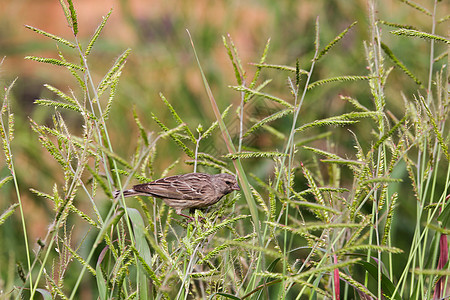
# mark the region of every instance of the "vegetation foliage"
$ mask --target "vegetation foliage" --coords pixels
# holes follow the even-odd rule
[[[51,159],[50,167],[57,175],[51,189],[23,187],[17,175],[21,167],[15,154],[16,117],[11,108],[12,83],[4,89],[0,130],[7,173],[1,178],[0,189],[15,186],[10,193],[17,200],[9,202],[0,215],[0,227],[6,227],[16,214],[24,240],[15,250],[25,255],[8,258],[17,261],[16,267],[2,268],[9,263],[2,257],[0,292],[7,297],[75,299],[84,288],[99,299],[276,299],[439,299],[448,296],[448,244],[446,236],[449,219],[449,143],[448,52],[449,39],[438,34],[436,12],[444,3],[436,2],[432,11],[405,0],[406,7],[431,18],[433,32],[424,32],[414,24],[400,25],[377,19],[375,1],[367,0],[369,28],[355,21],[329,39],[322,38],[321,19],[317,18],[314,28],[315,35],[306,37],[313,50],[284,66],[271,56],[271,40],[267,40],[259,59],[247,67],[241,60],[238,47],[230,34],[222,39],[235,76],[235,84],[229,87],[241,101],[237,105],[217,101],[196,45],[196,38],[187,33],[205,91],[215,118],[198,125],[173,103],[177,100],[159,95],[165,110],[152,110],[150,129],[139,108],[119,112],[132,120],[140,138],[130,141],[135,147],[131,155],[118,151],[111,125],[119,116],[114,110],[132,49],[122,50],[103,77],[97,79],[92,68],[93,53],[113,11],[108,12],[88,41],[79,40],[77,11],[72,0],[60,2],[73,36],[70,40],[31,26],[26,27],[58,44],[57,59],[30,55],[27,59],[68,70],[75,82],[68,92],[47,83],[48,96],[35,99],[35,105],[46,107],[51,117],[45,122],[28,119],[34,135]],[[194,221],[188,222],[159,200],[148,197],[112,199],[114,190],[169,175],[180,169],[213,173],[228,172],[237,175],[241,189],[205,211],[195,210]],[[359,27],[370,33],[363,44],[366,69],[355,75],[323,74],[321,67],[354,29]],[[429,48],[429,73],[425,77],[402,61],[404,57],[392,49],[381,34],[385,26],[397,28],[389,33],[403,39],[418,39]],[[25,189],[51,205],[51,217],[46,236],[36,242],[29,239],[22,194]],[[345,112],[337,113],[326,107],[324,112],[308,119],[305,109],[327,93],[327,87],[340,84],[367,90],[370,101],[351,95],[338,95],[348,105]],[[394,72],[396,76],[405,76],[414,87],[414,92],[398,90],[394,96],[385,94]],[[408,209],[404,206],[415,206],[414,217],[409,219],[411,238],[398,243],[399,227]],[[163,168],[156,162],[165,152],[168,144],[179,156]],[[403,108],[392,111],[388,105],[394,99],[403,99]],[[280,77],[285,84],[276,89]],[[69,121],[74,119],[82,126],[75,126]],[[347,141],[352,148],[343,152]],[[350,138],[345,142],[339,139],[344,135]]]

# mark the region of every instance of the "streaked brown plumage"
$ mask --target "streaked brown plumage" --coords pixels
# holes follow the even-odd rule
[[[140,195],[155,197],[161,199],[169,206],[175,209],[176,213],[184,216],[180,211],[184,209],[194,209],[207,207],[216,203],[224,196],[236,190],[240,190],[239,186],[235,177],[227,173],[213,175],[202,173],[188,173],[190,174],[177,175],[159,179],[148,183],[140,184],[136,185],[131,189],[123,191],[124,197]],[[120,196],[120,191],[114,191],[115,198]]]

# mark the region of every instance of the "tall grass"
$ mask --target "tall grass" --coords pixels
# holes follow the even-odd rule
[[[161,132],[150,134],[139,108],[120,113],[131,116],[139,134],[131,157],[125,159],[116,149],[111,127],[118,115],[112,115],[131,49],[123,50],[100,80],[92,73],[92,54],[112,13],[106,15],[88,41],[79,41],[77,12],[73,1],[59,1],[73,36],[71,41],[31,26],[26,27],[58,44],[57,58],[26,56],[31,60],[56,66],[70,72],[76,83],[66,92],[49,84],[44,85],[54,97],[35,99],[35,105],[54,108],[49,123],[28,120],[35,136],[57,166],[60,177],[51,190],[32,189],[32,194],[52,203],[52,218],[46,235],[32,252],[20,192],[22,188],[16,176],[16,158],[13,154],[15,117],[11,112],[10,90],[15,88],[12,83],[5,91],[2,109],[1,136],[9,174],[0,181],[0,188],[14,182],[17,203],[10,205],[0,217],[0,226],[19,210],[24,240],[20,250],[26,252],[27,264],[18,263],[19,278],[9,280],[1,293],[6,297],[75,299],[87,295],[100,298],[173,299],[396,299],[441,299],[448,296],[448,244],[446,236],[450,207],[447,203],[450,178],[448,143],[448,67],[443,61],[448,58],[448,38],[439,35],[436,28],[447,19],[437,20],[436,11],[445,4],[434,2],[433,12],[407,1],[404,6],[430,17],[431,32],[412,28],[414,24],[401,25],[378,19],[375,1],[367,1],[369,26],[354,21],[328,39],[323,38],[320,18],[315,19],[314,36],[308,37],[312,50],[287,65],[278,64],[271,54],[271,39],[261,49],[261,57],[249,66],[242,64],[239,48],[230,34],[222,39],[235,75],[235,84],[230,87],[241,101],[237,106],[230,103],[223,109],[214,94],[197,48],[195,35],[189,35],[192,51],[215,119],[196,124],[160,92],[160,99],[172,119],[162,118],[163,111],[153,110],[150,116]],[[195,210],[193,222],[187,222],[161,201],[145,197],[112,199],[113,190],[126,188],[136,182],[145,182],[171,174],[183,164],[194,171],[236,173],[243,192],[232,194],[206,211]],[[323,75],[327,60],[355,28],[367,29],[368,39],[361,43],[366,66],[359,74]],[[383,38],[387,32],[402,39],[419,39],[430,48],[427,82],[402,62],[402,53],[396,53]],[[367,91],[369,102],[350,95],[339,96],[351,108],[340,114],[326,108],[321,117],[307,118],[311,103],[328,103],[317,99],[330,84],[357,85]],[[408,94],[399,91],[393,96],[385,93],[396,70],[414,84],[415,92]],[[180,157],[160,170],[156,163],[164,140],[171,141]],[[409,205],[414,205],[415,220],[411,224],[412,240],[398,240],[399,229]],[[351,140],[353,151],[342,153],[343,143],[336,134],[340,129]],[[389,110],[392,99],[401,99],[404,105],[399,112]],[[75,116],[82,126],[69,125],[68,116]],[[272,88],[281,77],[285,90]],[[257,142],[262,138],[270,139],[269,148]]]

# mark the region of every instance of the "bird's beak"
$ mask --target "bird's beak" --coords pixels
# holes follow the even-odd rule
[[[237,182],[233,187],[233,190],[239,191],[240,189],[240,187]]]

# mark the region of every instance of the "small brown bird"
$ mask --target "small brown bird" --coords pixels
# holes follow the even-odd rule
[[[224,196],[236,190],[241,190],[235,177],[227,173],[213,175],[202,173],[190,173],[188,174],[177,175],[163,178],[147,183],[135,185],[132,189],[122,191],[124,197],[140,195],[154,197],[162,199],[167,205],[175,209],[177,214],[190,218],[180,212],[184,209],[194,210],[194,209],[207,207],[216,203]],[[115,198],[120,196],[121,191],[114,191]]]

